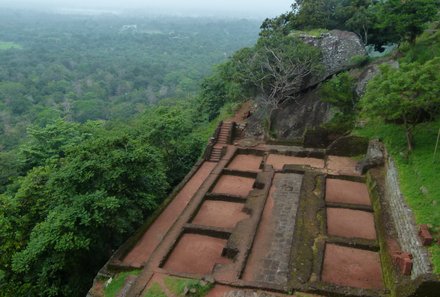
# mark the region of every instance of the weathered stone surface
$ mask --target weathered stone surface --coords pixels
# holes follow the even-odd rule
[[[360,97],[361,96],[365,93],[368,82],[380,73],[379,65],[377,64],[367,66],[360,75],[357,82],[355,90],[356,94]],[[396,60],[391,60],[384,63],[388,64],[394,68],[399,68],[399,64]]]
[[[411,209],[406,204],[403,196],[400,190],[397,171],[393,159],[388,159],[385,189],[385,198],[389,204],[389,208],[393,219],[398,236],[398,239],[402,250],[412,254],[413,265],[412,269],[411,278],[414,279],[424,274],[428,274],[432,272],[431,263],[429,259],[428,251],[422,245],[418,238],[418,231],[414,221],[413,215]]]
[[[333,30],[318,37],[307,35],[299,36],[304,42],[320,49],[322,53],[322,62],[324,69],[321,74],[310,77],[302,87],[303,91],[296,100],[292,100],[284,103],[280,109],[274,112],[272,119],[272,130],[274,137],[280,140],[291,140],[297,138],[301,138],[307,128],[316,128],[329,121],[332,116],[329,104],[319,100],[319,91],[315,89],[307,89],[322,82],[331,76],[349,68],[353,66],[352,58],[356,56],[366,56],[366,52],[364,46],[358,36],[351,32],[337,30]],[[263,118],[259,117],[262,113],[256,106],[256,111],[248,120],[248,125],[245,132],[246,136],[262,138],[264,135]]]
[[[300,192],[303,176],[299,174],[276,174],[273,183],[275,190],[272,195],[274,201],[272,221],[274,233],[266,254],[262,262],[263,264],[256,277],[258,281],[283,285],[287,283],[289,276],[289,260],[294,232],[297,210],[299,202]]]
[[[327,155],[344,156],[355,156],[367,153],[368,145],[368,139],[366,138],[350,135],[344,136],[339,138],[329,145],[327,149]]]
[[[286,140],[301,137],[303,136],[305,130],[308,128],[318,127],[323,124],[329,121],[331,117],[330,109],[330,105],[319,100],[319,95],[317,90],[311,90],[303,95],[294,102],[288,102],[279,110],[275,112],[272,122],[272,128],[277,139]]]
[[[126,297],[128,293],[128,292],[133,285],[136,280],[137,277],[132,275],[129,275],[125,281],[124,285],[120,292],[118,293],[117,297]]]
[[[366,50],[361,40],[355,33],[351,32],[337,30],[333,30],[327,33],[322,33],[319,37],[315,37],[307,35],[302,35],[300,38],[306,43],[320,49],[322,54],[322,62],[324,66],[324,72],[319,76],[312,77],[308,82],[307,87],[312,86],[339,72],[348,68],[353,65],[352,57],[359,56],[366,56]]]
[[[272,294],[268,292],[261,291],[247,290],[242,290],[236,289],[238,290],[232,290],[227,292],[224,296],[225,297],[275,297],[279,295],[275,294]]]
[[[375,167],[380,166],[384,164],[384,145],[378,140],[374,140],[370,141],[368,146],[366,158],[359,162],[356,166],[356,170],[360,172],[361,174],[365,174],[368,170]]]

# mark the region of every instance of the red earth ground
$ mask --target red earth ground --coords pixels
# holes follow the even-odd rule
[[[379,257],[377,253],[368,251],[327,244],[325,253],[322,276],[324,281],[340,285],[364,288],[383,288]],[[171,273],[184,273],[198,275],[210,274],[216,263],[227,263],[231,261],[221,256],[222,251],[226,244],[227,240],[209,236],[187,233],[182,236],[168,258],[163,268]],[[141,266],[161,240],[201,185],[217,164],[206,161],[149,229],[131,252],[124,258],[124,263],[133,266]],[[327,223],[329,235],[372,239],[376,238],[373,215],[367,212],[336,208],[327,208]],[[205,200],[191,223],[199,225],[228,228],[232,228],[240,221],[249,217],[243,211],[243,203],[209,200]],[[271,225],[274,202],[272,195],[276,187],[272,187],[263,210],[262,219],[258,227],[251,253],[247,262],[243,277],[244,281],[255,281],[255,275],[261,265],[260,261],[267,252],[273,230]],[[327,179],[326,200],[330,202],[371,205],[366,184],[335,179]],[[246,197],[252,189],[255,179],[225,174],[218,179],[211,193],[224,194]],[[270,153],[266,163],[273,165],[275,169],[281,170],[285,164],[306,165],[316,168],[325,168],[325,160],[314,158],[304,158]],[[260,171],[259,167],[263,159],[262,156],[239,154],[233,159],[227,168],[244,171]],[[353,175],[353,162],[350,158],[330,157],[326,165],[333,173]],[[232,288],[216,285],[207,297],[216,297],[222,295]],[[163,277],[157,281],[163,285]]]
[[[231,291],[235,289],[233,288],[228,286],[220,285],[215,285],[213,289],[209,290],[211,291],[204,297],[224,297],[225,295],[226,294]]]
[[[339,208],[327,208],[327,230],[329,235],[344,237],[349,238],[360,238],[374,240],[376,239],[376,234],[374,222],[374,218],[372,213],[363,211]]]
[[[329,244],[326,244],[322,276],[322,281],[343,286],[346,286],[369,289],[379,289],[383,288],[381,266],[379,254],[375,252]]]
[[[272,165],[275,170],[280,170],[282,169],[284,165],[288,164],[299,165],[308,165],[315,168],[324,168],[324,160],[315,158],[306,158],[276,154],[270,154],[265,164]]]
[[[252,189],[255,179],[253,178],[244,177],[231,175],[222,175],[217,182],[212,192],[216,194],[224,194],[238,196],[242,197],[246,197]]]
[[[157,219],[154,222],[145,233],[142,238],[138,241],[135,247],[127,254],[123,260],[123,264],[135,267],[141,267],[144,261],[146,261],[172,225],[182,212],[195,193],[217,164],[214,162],[204,162],[199,169]]]
[[[240,221],[249,217],[250,216],[242,211],[244,206],[244,203],[239,203],[222,201],[206,200],[202,205],[196,216],[192,222],[193,224],[226,228],[233,228]]]
[[[357,176],[361,174],[355,169],[357,164],[357,161],[353,159],[348,157],[330,156],[329,156],[327,160],[327,169],[332,173],[342,175],[350,175]]]
[[[231,163],[229,164],[227,168],[235,170],[248,171],[256,171],[254,172],[261,171],[259,167],[264,157],[260,156],[243,154],[240,154],[235,156]]]
[[[164,269],[171,272],[195,274],[200,275],[210,274],[216,263],[229,263],[229,260],[221,256],[223,248],[225,247],[227,240],[198,234],[184,234],[180,239],[177,245],[173,250],[170,256],[165,263]]]
[[[343,203],[363,205],[371,205],[367,186],[363,183],[355,182],[344,180],[327,178],[326,183],[326,193],[325,198],[327,202]]]
[[[245,270],[242,278],[246,281],[255,281],[255,274],[257,273],[260,266],[260,260],[263,259],[268,249],[270,242],[272,230],[270,223],[272,220],[272,212],[274,205],[273,193],[275,192],[276,188],[272,186],[266,201],[260,223],[257,230],[252,248],[251,253],[248,260],[246,264]]]

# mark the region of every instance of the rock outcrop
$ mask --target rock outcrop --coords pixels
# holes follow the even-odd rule
[[[366,174],[366,172],[370,169],[375,167],[382,166],[384,163],[384,153],[385,149],[383,143],[376,139],[373,140],[369,142],[367,151],[366,158],[357,163],[356,170],[358,171],[362,174]]]
[[[329,121],[332,117],[332,112],[328,103],[321,102],[319,99],[319,91],[313,87],[324,81],[330,77],[342,71],[347,70],[354,66],[353,61],[353,57],[365,57],[367,54],[362,42],[356,34],[351,32],[337,30],[333,30],[326,33],[322,33],[319,37],[303,34],[299,38],[304,42],[315,47],[319,48],[322,54],[322,62],[324,69],[320,74],[309,77],[303,88],[303,92],[296,100],[292,100],[283,104],[282,108],[274,112],[272,120],[272,136],[281,140],[297,140],[303,137],[304,133],[307,129],[314,129]],[[264,136],[262,119],[254,115],[249,121],[249,125],[245,132],[247,136],[258,137]]]
[[[306,86],[309,87],[317,84],[323,81],[329,77],[335,74],[352,67],[354,63],[353,58],[356,57],[365,57],[367,54],[365,47],[359,37],[355,33],[346,31],[333,30],[326,33],[323,33],[318,37],[307,35],[301,35],[300,39],[304,42],[315,47],[319,48],[322,54],[322,63],[324,66],[324,71],[318,76],[312,77]]]
[[[311,90],[296,100],[291,102],[287,102],[274,114],[272,126],[276,138],[281,139],[290,139],[299,138],[303,136],[305,130],[309,128],[317,127],[331,119],[330,104],[320,101],[317,90]]]
[[[365,93],[368,82],[381,72],[380,71],[379,65],[381,64],[373,64],[366,67],[365,68],[359,76],[357,80],[356,88],[355,89],[356,95],[360,97],[361,96]],[[399,68],[399,62],[394,60],[391,60],[384,62],[394,68]]]

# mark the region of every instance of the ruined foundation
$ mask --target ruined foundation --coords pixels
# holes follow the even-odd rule
[[[371,188],[372,178],[360,175],[355,168],[357,162],[349,157],[326,155],[324,150],[265,144],[249,148],[225,143],[221,153],[212,152],[219,160],[211,163],[209,154],[196,167],[179,187],[161,213],[122,247],[101,271],[103,276],[135,268],[143,270],[135,280],[131,280],[125,296],[144,296],[153,282],[167,276],[212,280],[216,284],[208,297],[239,294],[246,295],[249,289],[258,290],[263,294],[284,294],[297,291],[330,296],[387,296],[405,288],[393,286],[397,269],[392,262],[387,242],[398,240],[392,228],[384,229],[382,225],[392,226],[391,220],[384,222],[388,215],[381,204],[383,191],[376,187]],[[405,287],[406,297],[416,290]],[[233,133],[219,129],[225,136]],[[421,281],[419,287],[429,283]]]

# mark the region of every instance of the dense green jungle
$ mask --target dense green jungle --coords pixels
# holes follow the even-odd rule
[[[364,95],[358,98],[354,93],[354,80],[348,71],[339,73],[318,86],[323,101],[330,102],[335,107],[335,116],[325,128],[345,133],[381,138],[396,161],[402,180],[402,191],[408,195],[418,223],[428,223],[437,240],[440,233],[439,189],[440,167],[440,152],[434,153],[440,114],[440,25],[438,0],[389,1],[347,0],[301,0],[286,8],[287,13],[263,22],[254,20],[114,15],[70,15],[18,10],[0,10],[0,296],[84,296],[98,271],[116,249],[148,218],[199,159],[218,122],[231,115],[242,102],[261,96],[270,97],[275,105],[298,92],[298,88],[287,88],[278,80],[286,78],[284,70],[308,60],[305,73],[321,72],[320,52],[297,39],[298,34],[318,34],[335,29],[355,32],[365,44],[382,53],[353,61],[354,68],[362,68],[389,59],[399,61],[400,67],[379,66],[382,72],[370,81]],[[440,247],[435,244],[430,250],[436,273],[440,273]],[[386,45],[393,45],[393,50],[381,52]],[[271,112],[266,110],[266,120],[270,120]],[[427,188],[424,194],[420,192],[420,186]]]

